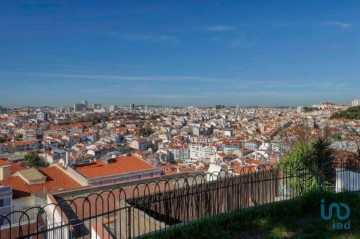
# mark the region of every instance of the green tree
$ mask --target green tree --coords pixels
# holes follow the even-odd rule
[[[159,116],[157,115],[151,115],[150,118],[150,120],[155,120],[159,118]]]
[[[360,106],[356,106],[354,107],[350,107],[347,109],[338,113],[333,114],[331,117],[333,119],[339,118],[344,119],[360,119]]]
[[[310,107],[304,107],[304,112],[311,112],[317,110],[316,108]]]
[[[34,152],[30,152],[32,153],[27,154],[24,156],[24,160],[28,163],[29,166],[38,167],[44,166],[46,165],[44,161],[41,158],[38,153]]]
[[[141,128],[139,131],[139,135],[145,137],[147,137],[151,135],[152,133],[152,132],[151,128]]]
[[[8,141],[7,136],[5,133],[4,135],[0,136],[0,143],[3,143]]]
[[[309,176],[311,171],[306,166],[304,162],[308,160],[312,156],[312,152],[311,147],[309,143],[305,141],[300,141],[292,147],[292,148],[285,156],[283,162],[280,166],[280,170],[284,172],[284,178],[285,176],[284,185],[287,192],[291,191],[292,195],[300,195],[308,189],[316,187],[316,181],[313,177]]]
[[[17,141],[21,140],[23,138],[23,134],[20,133],[20,134],[15,135],[14,139]]]
[[[293,196],[298,196],[311,189],[328,189],[333,183],[335,173],[333,167],[333,160],[334,162],[333,152],[330,146],[332,142],[330,136],[322,136],[324,137],[319,137],[312,141],[301,141],[296,144],[285,157],[282,166],[282,170],[285,175],[285,187],[290,190]]]

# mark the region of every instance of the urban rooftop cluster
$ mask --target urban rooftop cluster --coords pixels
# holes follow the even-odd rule
[[[101,191],[102,188],[116,187],[120,185],[134,185],[145,180],[159,180],[163,177],[180,177],[185,174],[210,173],[230,170],[235,176],[247,172],[257,172],[260,165],[273,165],[281,162],[282,156],[288,152],[293,142],[297,142],[306,130],[309,135],[316,136],[322,135],[326,129],[337,136],[331,146],[341,155],[360,152],[360,124],[358,120],[332,118],[333,115],[349,108],[350,105],[337,105],[331,102],[326,102],[306,107],[300,106],[296,108],[287,107],[273,108],[249,107],[228,107],[220,104],[209,108],[137,106],[132,104],[128,107],[111,106],[106,109],[99,104],[88,105],[88,101],[84,100],[80,103],[76,103],[73,108],[67,107],[54,108],[46,107],[1,108],[0,121],[0,188],[1,192],[0,205],[1,215],[6,215],[11,212],[49,203],[49,195],[68,192],[75,195],[87,194],[86,189]],[[351,106],[359,106],[360,100],[354,100]]]

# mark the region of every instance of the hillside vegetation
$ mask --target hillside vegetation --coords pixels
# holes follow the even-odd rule
[[[336,113],[330,118],[335,119],[360,119],[360,106],[356,106],[354,107],[350,107],[346,110],[342,111],[338,113]]]

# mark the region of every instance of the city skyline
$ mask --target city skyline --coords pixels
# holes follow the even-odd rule
[[[360,3],[356,1],[279,2],[275,1],[205,1],[201,2],[183,1],[155,1],[149,2],[115,1],[104,3],[93,1],[85,3],[40,2],[33,4],[14,2],[1,3],[0,48],[0,106],[69,106],[86,98],[92,103],[100,103],[104,105],[122,105],[137,104],[180,106],[212,106],[219,103],[227,105],[289,106],[310,105],[330,100],[336,103],[349,103],[354,99],[360,98],[357,90],[360,86],[358,63],[360,59],[359,35],[359,18]]]

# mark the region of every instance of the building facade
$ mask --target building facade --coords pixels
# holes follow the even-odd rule
[[[356,106],[360,106],[360,99],[356,99],[352,101],[351,106],[354,106],[352,107]]]

